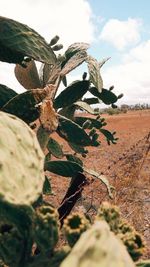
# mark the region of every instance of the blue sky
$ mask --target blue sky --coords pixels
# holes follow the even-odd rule
[[[100,1],[96,0],[21,0],[0,0],[0,15],[14,19],[26,24],[37,31],[48,41],[55,35],[58,34],[66,49],[71,43],[79,41],[90,43],[91,47],[88,52],[99,60],[108,57],[112,57],[103,67],[101,72],[105,88],[114,85],[117,94],[123,93],[125,97],[120,100],[120,104],[150,103],[150,25],[150,18],[149,14],[150,8],[150,0],[125,0],[127,1],[111,0]],[[18,83],[14,76],[14,64],[0,63],[0,83],[5,84],[19,92],[24,90]],[[80,78],[85,67],[84,65],[78,70],[74,71],[68,78],[69,81]]]
[[[127,1],[114,0],[100,1],[94,0],[90,0],[88,1],[92,8],[92,9],[95,15],[100,16],[104,18],[109,19],[113,17],[121,20],[125,20],[129,17],[142,17],[148,20],[149,22],[149,10],[150,4],[149,0],[142,0],[144,1],[138,0],[125,0]]]
[[[105,25],[110,19],[116,19],[120,21],[127,21],[129,17],[130,18],[138,20],[141,20],[142,26],[140,30],[141,38],[144,42],[144,40],[148,40],[150,37],[150,17],[149,13],[150,7],[150,1],[148,0],[125,0],[127,1],[114,0],[100,1],[94,0],[90,0],[88,1],[91,6],[93,14],[93,19],[92,17],[93,22],[96,26],[97,27],[96,32],[98,35]],[[107,43],[108,42],[94,42],[92,48],[92,52],[97,56],[99,52],[102,48],[103,53],[107,55],[109,53],[113,54],[115,55],[114,60],[119,60],[119,57],[118,52],[112,45]]]

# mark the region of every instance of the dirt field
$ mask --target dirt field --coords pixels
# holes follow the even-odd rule
[[[110,184],[115,188],[113,194],[114,196],[111,202],[117,204],[120,208],[124,217],[133,224],[138,231],[142,233],[147,243],[147,246],[150,247],[150,111],[134,111],[129,113],[110,116],[110,115],[102,116],[106,118],[108,125],[106,128],[117,132],[117,136],[119,139],[117,144],[108,146],[104,139],[101,146],[97,148],[89,148],[89,154],[84,160],[86,167],[92,169],[109,177]],[[100,181],[95,179],[94,181],[85,188],[81,199],[77,204],[75,209],[79,210],[80,209],[88,213],[93,216],[102,201],[109,199],[105,186]],[[51,176],[52,187],[54,194],[52,198],[56,205],[59,205],[64,195],[68,185],[68,179],[59,177],[55,175]],[[150,249],[145,254],[150,257]],[[66,153],[70,149],[65,145]]]

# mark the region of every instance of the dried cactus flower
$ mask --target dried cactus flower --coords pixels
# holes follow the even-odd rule
[[[57,210],[51,206],[45,205],[43,205],[36,210],[36,212],[34,220],[34,239],[41,253],[49,252],[51,253],[54,249],[55,246],[58,241],[59,233],[59,225],[60,227],[59,220],[59,216]]]
[[[115,235],[110,229],[108,224],[104,221],[99,220],[94,223],[89,229],[82,234],[80,238],[77,242],[72,249],[70,253],[65,259],[59,267],[85,267],[89,266],[96,267],[109,267],[107,266],[116,267],[135,267],[135,266],[126,249],[122,242]]]
[[[25,250],[26,247],[24,238],[22,234],[21,234],[16,226],[12,224],[8,224],[2,223],[0,226],[0,259],[7,265],[13,267],[19,266],[20,263],[23,256],[24,256]]]
[[[43,166],[44,164],[44,155],[37,140],[35,133],[29,128],[27,124],[20,119],[13,115],[7,114],[9,113],[0,112],[0,186],[0,200],[4,201],[9,203],[22,205],[26,204],[30,204],[37,200],[38,197],[41,193],[44,180]]]
[[[83,232],[87,230],[89,228],[90,224],[89,222],[84,215],[80,214],[74,212],[70,215],[64,220],[64,226],[63,226],[66,238],[67,238],[68,244],[71,246],[69,247],[73,247],[74,245],[77,241]]]
[[[41,124],[46,131],[50,133],[49,134],[56,130],[58,126],[58,121],[57,114],[54,108],[53,107],[53,102],[50,100],[44,100],[41,104],[40,106],[39,104],[40,114],[40,119],[39,117]],[[52,86],[50,87],[54,88],[56,87]]]

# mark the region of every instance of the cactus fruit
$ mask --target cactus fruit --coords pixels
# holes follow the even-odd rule
[[[148,260],[143,260],[139,262],[136,263],[136,267],[150,267],[150,259],[146,259]]]
[[[44,156],[37,140],[35,133],[21,120],[15,116],[4,112],[0,112],[0,163],[0,201],[4,201],[11,204],[20,204],[18,205],[30,204],[34,202],[42,192],[42,187],[44,180],[43,166],[44,164]]]
[[[49,46],[50,45],[51,46],[55,45],[58,41],[59,40],[59,36],[57,35],[55,36],[51,39]]]
[[[63,226],[66,238],[67,238],[68,244],[71,246],[69,247],[73,247],[74,245],[80,237],[82,233],[88,229],[90,224],[89,223],[89,222],[84,215],[79,214],[74,212],[70,215],[64,220],[64,226]]]
[[[96,132],[96,128],[93,127],[90,131],[89,133],[89,137],[90,135],[92,137]]]
[[[82,234],[80,238],[72,249],[69,255],[65,259],[59,267],[85,267],[89,266],[96,267],[109,267],[107,266],[115,267],[119,266],[126,267],[133,267],[135,266],[127,251],[125,247],[122,243],[115,235],[110,229],[108,224],[104,221],[96,221],[87,231]]]
[[[120,225],[119,230],[119,231],[117,235],[123,242],[124,244],[127,248],[128,252],[132,258],[134,260],[132,261],[137,261],[143,254],[145,250],[145,246],[141,236],[137,231],[126,222],[124,222]]]
[[[86,80],[87,76],[87,72],[84,72],[82,76],[82,79],[85,80]]]
[[[118,227],[120,223],[120,212],[118,207],[110,204],[111,203],[105,202],[103,202],[100,207],[97,214],[96,219],[104,220],[109,224],[111,231],[113,231],[116,235],[118,232]]]
[[[122,241],[126,247],[128,251],[128,252],[134,261],[138,260],[143,253],[145,248],[145,246],[141,236],[129,223],[122,219],[119,209],[117,206],[109,204],[108,202],[103,202],[98,212],[96,219],[104,220],[109,224],[111,231],[113,231]]]
[[[119,94],[117,98],[120,99],[124,96],[123,94]]]
[[[63,48],[63,45],[62,44],[58,44],[52,47],[53,52],[54,51],[58,51]]]
[[[114,85],[113,85],[109,87],[109,89],[111,92],[114,88]]]
[[[40,252],[43,253],[49,252],[49,253],[53,252],[55,246],[58,241],[59,231],[59,216],[56,209],[51,206],[45,205],[43,205],[36,210],[36,212],[34,220],[34,239]]]
[[[15,225],[2,223],[0,226],[0,259],[7,265],[13,267],[19,266],[23,257],[24,257],[25,253],[26,244],[23,236]]]

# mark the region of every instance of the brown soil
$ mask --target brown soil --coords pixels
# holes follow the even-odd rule
[[[113,193],[114,197],[110,200],[105,186],[101,182],[101,181],[95,178],[85,189],[80,200],[78,202],[75,208],[77,210],[82,210],[92,216],[95,215],[100,203],[105,200],[109,200],[113,203],[117,204],[120,208],[124,217],[133,224],[138,231],[143,234],[148,247],[150,247],[150,111],[133,111],[125,114],[113,115],[114,116],[104,115],[108,124],[107,128],[112,131],[116,131],[119,138],[117,144],[108,146],[106,141],[102,138],[102,143],[100,147],[96,148],[89,148],[89,154],[84,160],[85,166],[107,176],[111,185],[115,188]],[[68,187],[69,179],[67,178],[59,177],[55,175],[51,175],[51,181],[54,194],[50,199],[58,207]],[[69,152],[70,148],[65,144],[64,146],[65,152]],[[145,254],[150,257],[150,249]]]

